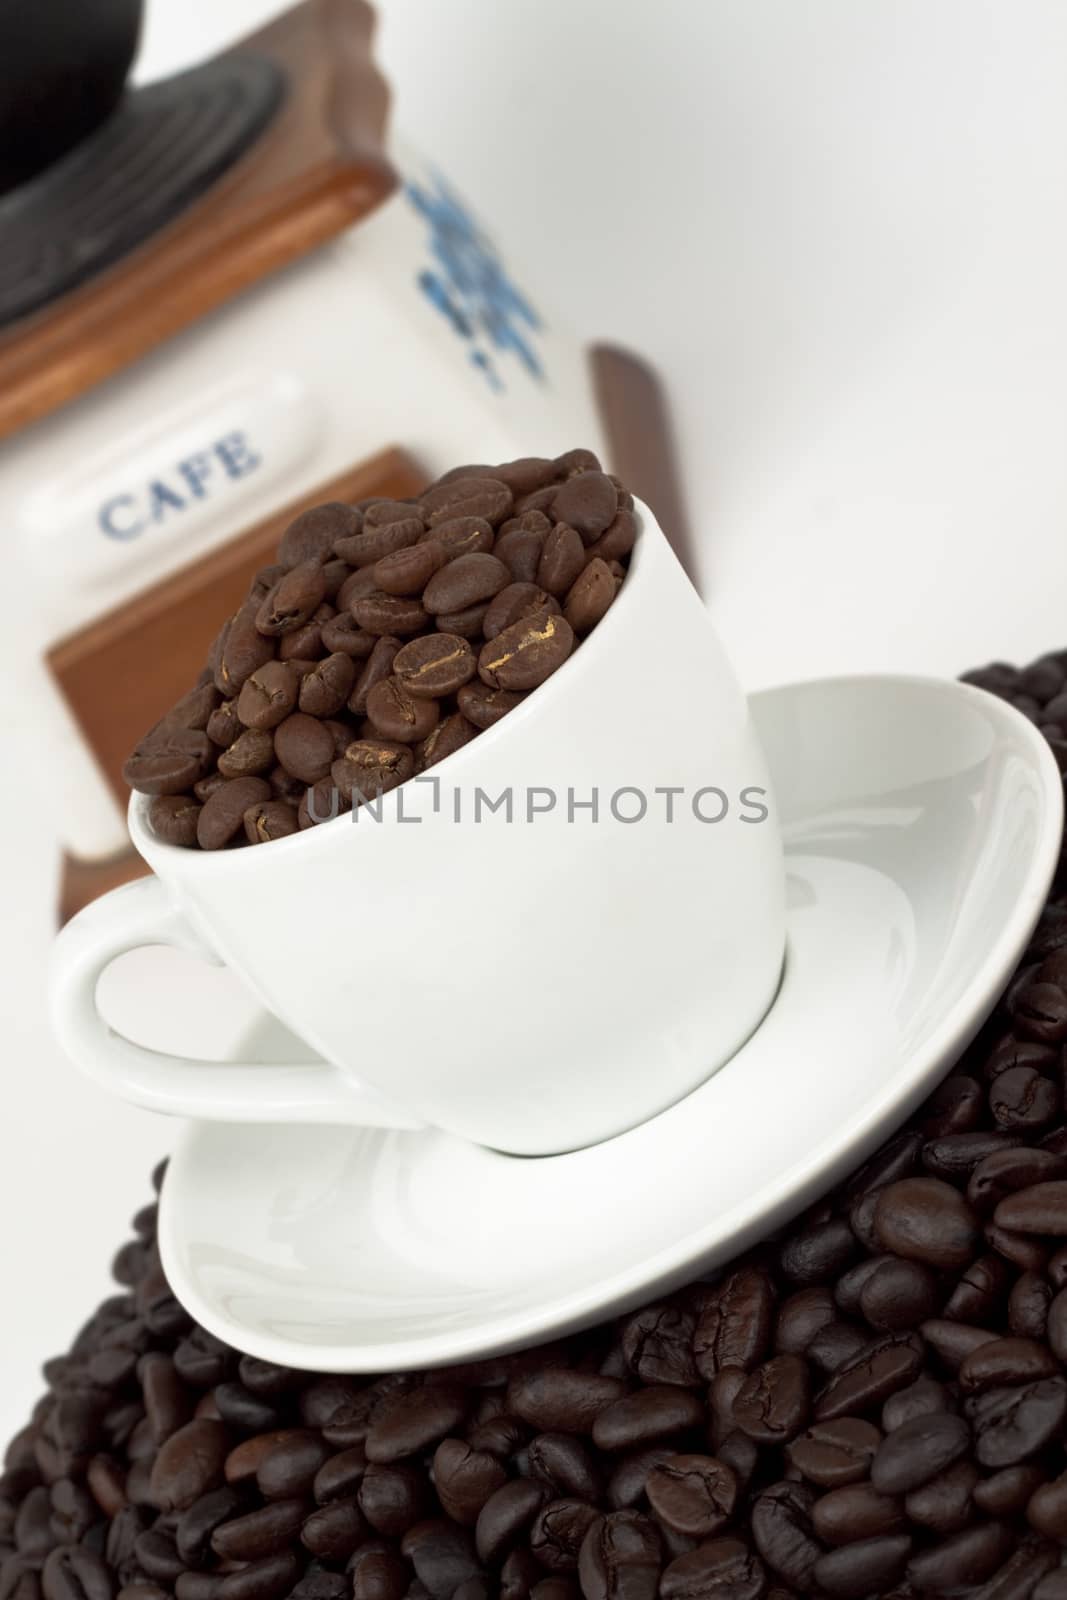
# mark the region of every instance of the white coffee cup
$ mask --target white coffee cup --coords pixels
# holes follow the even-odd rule
[[[710,1077],[760,1024],[778,986],[784,946],[784,869],[773,796],[748,709],[701,602],[648,508],[638,505],[639,532],[628,574],[612,609],[566,663],[507,717],[429,772],[358,811],[266,845],[210,853],[174,847],[153,836],[145,797],[133,796],[128,817],[134,843],[156,875],[113,891],[84,910],[58,935],[51,970],[51,1014],[61,1044],[86,1074],[124,1098],[161,1112],[224,1121],[349,1123],[410,1128],[428,1124],[509,1153],[557,1153],[611,1137],[655,1115]],[[177,945],[221,961],[324,1060],[289,1064],[196,1062],[144,1048],[113,1032],[96,1007],[96,982],[109,963],[125,951],[151,944]]]

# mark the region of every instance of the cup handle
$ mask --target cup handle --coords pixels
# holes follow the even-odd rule
[[[97,982],[108,965],[120,955],[143,946],[162,945],[187,950],[218,965],[218,959],[175,906],[160,879],[149,876],[113,890],[85,908],[62,929],[53,946],[49,977],[50,1016],[61,1047],[82,1071],[108,1091],[155,1112],[218,1121],[332,1123],[410,1129],[425,1125],[371,1088],[350,1080],[327,1062],[283,1063],[197,1061],[142,1047],[112,1029],[96,1005]]]

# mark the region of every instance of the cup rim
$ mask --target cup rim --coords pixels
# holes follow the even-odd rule
[[[627,627],[634,593],[641,585],[641,574],[649,569],[650,549],[659,543],[661,553],[672,553],[666,536],[648,505],[634,496],[636,535],[627,573],[616,600],[582,645],[547,679],[531,691],[521,706],[435,765],[434,772],[458,773],[477,748],[486,749],[483,739],[498,741],[525,725],[531,716],[543,715],[564,690],[559,682],[570,683],[593,639],[601,639],[605,648],[622,627]],[[154,835],[147,816],[154,797],[133,791],[127,807],[128,829],[137,851],[150,866],[165,862],[168,874],[181,863],[181,873],[215,872],[223,861],[234,866],[241,859],[244,864],[236,870],[244,870],[249,856],[263,868],[260,849],[206,851],[173,844]],[[269,841],[269,860],[281,860],[284,851],[287,859],[299,849],[310,850],[315,842],[334,837],[334,831],[350,819],[350,813],[345,813],[279,840]]]

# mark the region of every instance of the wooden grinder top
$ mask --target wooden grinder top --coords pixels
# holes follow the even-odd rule
[[[378,205],[395,188],[396,178],[382,151],[389,93],[371,58],[374,14],[364,0],[306,0],[234,47],[274,59],[288,82],[285,102],[262,136],[202,198],[120,262],[39,313],[25,317],[0,334],[0,438],[4,438],[73,401],[246,288],[350,226]]]

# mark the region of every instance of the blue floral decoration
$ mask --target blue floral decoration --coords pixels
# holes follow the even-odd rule
[[[497,362],[509,353],[517,357],[529,375],[540,382],[545,376],[531,339],[543,326],[537,313],[509,277],[492,244],[456,194],[436,172],[428,186],[407,182],[406,197],[430,227],[429,246],[434,263],[417,274],[418,288],[451,325],[455,333],[469,344],[469,359],[497,393],[506,387]]]

